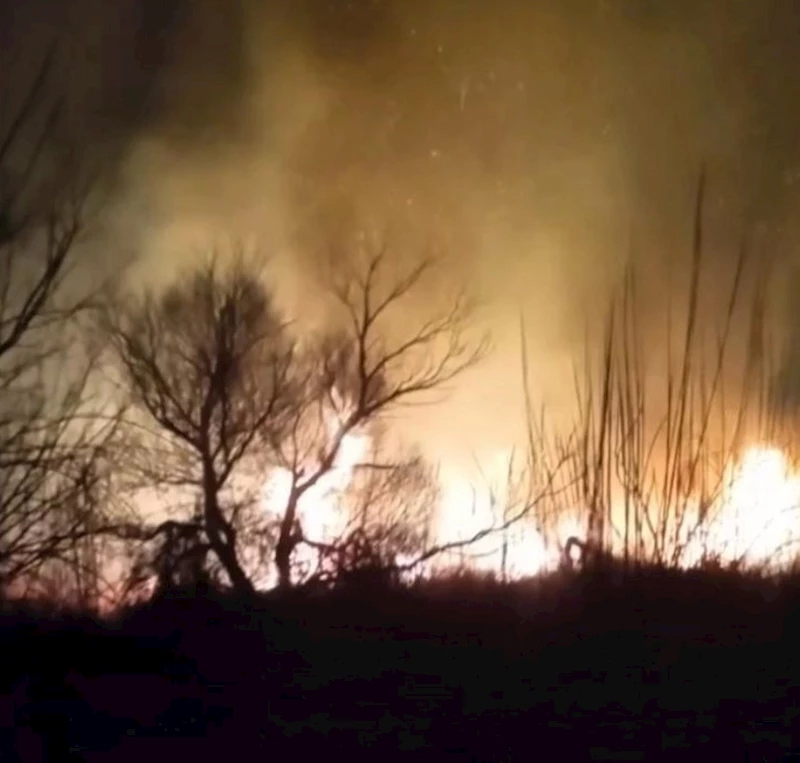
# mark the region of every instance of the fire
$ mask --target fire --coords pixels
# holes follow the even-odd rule
[[[542,535],[535,530],[529,522],[521,521],[504,530],[490,533],[475,542],[443,555],[431,565],[438,568],[464,564],[476,570],[501,572],[507,576],[516,578],[535,575],[558,562],[558,550],[548,547]],[[475,490],[467,475],[452,469],[443,471],[440,486],[442,498],[437,512],[434,545],[462,542],[489,528],[497,528],[503,524],[502,510],[508,498],[502,478],[484,490]],[[353,478],[353,471],[369,452],[370,438],[363,434],[348,434],[343,440],[334,468],[302,497],[298,509],[298,518],[308,539],[320,543],[333,542],[346,530],[349,519],[343,497]],[[292,485],[291,471],[277,468],[270,476],[264,490],[264,503],[267,514],[277,517],[282,516]],[[301,568],[313,566],[317,553],[307,545],[298,549],[295,559]],[[497,453],[491,470],[505,477],[507,473],[506,453]],[[332,417],[330,424],[332,433],[336,424]]]
[[[437,542],[441,544],[466,541],[489,528],[504,528],[504,511],[509,504],[508,486],[506,480],[510,453],[498,452],[490,465],[490,483],[483,490],[475,489],[467,475],[455,470],[443,472],[441,488],[442,498],[437,515]],[[440,567],[463,563],[477,570],[498,572],[514,578],[530,576],[540,573],[552,563],[557,556],[553,549],[548,549],[543,536],[527,521],[518,521],[504,529],[487,534],[475,542],[447,554],[438,563]]]
[[[366,456],[370,443],[366,435],[351,433],[344,438],[332,469],[327,473],[303,495],[298,505],[298,518],[306,538],[317,543],[332,542],[345,531],[349,520],[341,499],[352,481],[354,469]],[[279,518],[286,507],[292,486],[292,471],[278,467],[271,474],[264,489],[264,502],[267,514]],[[297,552],[296,560],[302,568],[314,564],[316,552],[308,546],[301,546]],[[332,435],[338,422],[331,416],[328,425]]]
[[[737,464],[730,468],[719,516],[710,529],[709,545],[724,559],[730,560],[742,558],[747,562],[761,564],[781,564],[789,561],[795,550],[794,546],[798,539],[798,509],[800,505],[800,475],[792,472],[787,458],[782,451],[773,447],[755,446],[748,449]]]
[[[781,564],[790,560],[796,549],[793,544],[800,539],[797,510],[800,506],[800,474],[793,473],[783,452],[767,445],[748,448],[736,463],[729,465],[723,491],[703,533],[693,538],[683,559],[684,565],[691,566],[710,553],[726,563],[739,559],[755,564]],[[489,533],[478,541],[444,555],[432,563],[433,570],[460,564],[481,571],[493,571],[514,578],[533,576],[559,564],[560,551],[556,544],[547,542],[530,520],[522,520],[503,530]],[[441,471],[441,499],[436,518],[434,543],[442,544],[465,540],[488,528],[498,528],[503,522],[502,510],[508,499],[502,479],[482,491],[474,489],[466,474],[450,467]],[[307,538],[319,542],[333,542],[346,528],[349,520],[342,496],[352,481],[354,468],[368,454],[370,438],[362,433],[345,436],[335,467],[302,498],[299,508],[299,518]],[[276,470],[269,479],[265,491],[265,505],[268,512],[280,517],[291,487],[291,474],[284,470]],[[571,535],[582,536],[580,518],[576,514],[562,520],[551,536],[563,542]],[[313,565],[315,553],[309,546],[298,549],[297,563]],[[498,453],[492,470],[505,476],[505,454]]]

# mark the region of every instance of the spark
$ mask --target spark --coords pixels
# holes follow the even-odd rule
[[[469,93],[471,78],[468,76],[462,80],[459,90],[459,99],[460,111],[464,112],[465,108],[466,100]]]

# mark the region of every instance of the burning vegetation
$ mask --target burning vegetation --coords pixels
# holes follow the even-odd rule
[[[266,263],[243,252],[215,253],[172,284],[153,291],[113,289],[100,296],[61,303],[62,286],[81,227],[80,208],[57,197],[41,218],[21,219],[4,241],[9,298],[2,351],[8,359],[8,449],[8,465],[2,565],[6,590],[36,585],[54,575],[88,603],[105,608],[157,585],[205,581],[250,596],[270,586],[331,585],[353,573],[398,581],[461,566],[513,579],[610,556],[626,569],[647,563],[680,569],[708,565],[785,569],[795,562],[798,494],[790,420],[770,384],[765,276],[742,251],[722,314],[701,316],[704,178],[696,196],[694,237],[685,313],[668,317],[663,360],[641,344],[636,273],[631,269],[611,306],[604,334],[576,370],[576,423],[566,431],[533,412],[534,371],[522,324],[522,405],[528,428],[524,453],[499,454],[483,487],[460,481],[421,455],[416,442],[400,442],[392,425],[409,405],[436,403],[436,396],[480,363],[490,348],[487,339],[470,332],[474,303],[457,292],[446,309],[419,310],[416,325],[402,307],[436,270],[435,258],[397,269],[389,241],[359,234],[321,280],[329,297],[325,328],[302,332],[278,309]],[[48,404],[30,409],[11,400],[31,390],[33,375],[49,372],[44,384],[71,375],[77,346],[88,364],[72,387],[48,391]],[[20,252],[34,241],[44,247],[27,280],[12,288]],[[43,354],[30,350],[37,334],[57,343]],[[731,337],[744,324],[750,334],[743,353]],[[57,315],[70,336],[59,344],[52,325]]]
[[[742,245],[725,298],[704,296],[706,177],[698,179],[687,271],[678,310],[670,303],[661,340],[643,331],[641,281],[632,261],[612,297],[601,330],[588,334],[583,358],[574,362],[572,419],[554,418],[537,392],[537,362],[528,349],[529,323],[520,320],[519,379],[524,441],[481,464],[481,483],[432,457],[401,425],[409,410],[439,405],[491,352],[490,338],[480,330],[479,305],[465,290],[444,294],[451,279],[443,260],[422,250],[397,254],[409,241],[353,231],[330,241],[331,266],[317,274],[320,325],[309,328],[282,306],[274,262],[250,254],[244,245],[214,250],[170,281],[146,289],[123,276],[90,288],[79,274],[96,188],[61,154],[59,104],[46,99],[47,63],[9,122],[0,121],[0,579],[8,650],[22,655],[20,665],[3,672],[4,700],[17,728],[32,728],[53,760],[81,742],[99,748],[94,710],[104,704],[138,720],[104,720],[115,741],[155,733],[208,735],[216,755],[238,737],[259,749],[319,752],[323,744],[291,707],[294,688],[322,728],[334,728],[337,701],[376,728],[402,716],[458,716],[458,722],[385,733],[370,749],[394,750],[403,745],[451,750],[497,759],[519,759],[523,749],[507,739],[526,730],[509,716],[513,707],[528,712],[541,738],[579,755],[570,734],[554,731],[558,707],[607,683],[627,699],[624,709],[606,707],[619,742],[627,715],[645,716],[678,687],[692,683],[697,718],[715,702],[710,686],[725,683],[722,651],[747,642],[770,677],[762,708],[747,710],[762,723],[779,704],[797,727],[797,693],[780,694],[797,670],[787,643],[798,636],[796,569],[800,536],[800,453],[794,414],[778,375],[768,269]],[[482,742],[464,719],[477,714],[484,723],[496,706],[507,713],[491,743]],[[716,709],[714,750],[722,749],[745,710]],[[341,688],[358,673],[356,693],[391,695],[386,711],[366,711]],[[485,691],[463,676],[475,664],[503,686]],[[654,730],[640,731],[636,749],[660,750]],[[159,701],[125,704],[138,690]],[[398,681],[406,660],[413,689]],[[166,641],[164,651],[147,652],[149,640]],[[598,729],[580,719],[584,742]],[[351,672],[331,666],[336,649]],[[621,657],[610,657],[613,637],[623,644]],[[209,719],[229,730],[214,739]]]

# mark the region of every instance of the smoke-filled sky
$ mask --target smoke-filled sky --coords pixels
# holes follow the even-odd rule
[[[663,290],[665,268],[689,261],[695,188],[701,165],[707,166],[707,252],[715,277],[728,272],[745,231],[757,256],[776,253],[790,263],[800,240],[796,211],[800,202],[800,6],[792,0],[563,0],[115,0],[5,0],[0,9],[0,41],[6,82],[19,82],[50,40],[60,39],[66,52],[57,72],[68,98],[74,137],[112,162],[116,181],[108,206],[102,255],[109,261],[136,253],[140,273],[157,281],[216,241],[252,241],[276,263],[279,291],[297,311],[319,310],[312,279],[332,242],[364,225],[386,231],[397,258],[413,257],[429,246],[447,253],[447,280],[470,286],[484,301],[480,321],[493,332],[497,351],[462,386],[451,404],[436,412],[437,449],[467,442],[477,449],[508,444],[521,415],[518,331],[520,309],[525,313],[535,386],[547,400],[558,401],[569,362],[580,349],[585,323],[598,320],[626,260],[633,257],[655,297]],[[437,288],[423,296],[435,302]]]

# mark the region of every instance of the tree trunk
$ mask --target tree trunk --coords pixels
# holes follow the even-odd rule
[[[295,532],[296,516],[298,497],[291,495],[280,528],[279,538],[275,550],[275,563],[278,576],[278,588],[284,590],[292,587],[291,572],[291,556],[297,545],[297,538]]]
[[[256,590],[239,563],[234,550],[226,543],[220,540],[215,543],[215,539],[211,539],[211,545],[215,553],[222,564],[231,581],[231,583],[236,592],[248,598],[255,595]]]
[[[223,566],[235,591],[241,595],[249,598],[256,594],[255,588],[247,576],[240,564],[236,554],[235,541],[235,533],[223,516],[219,503],[213,471],[208,464],[204,464],[204,509],[206,530],[211,548]]]

